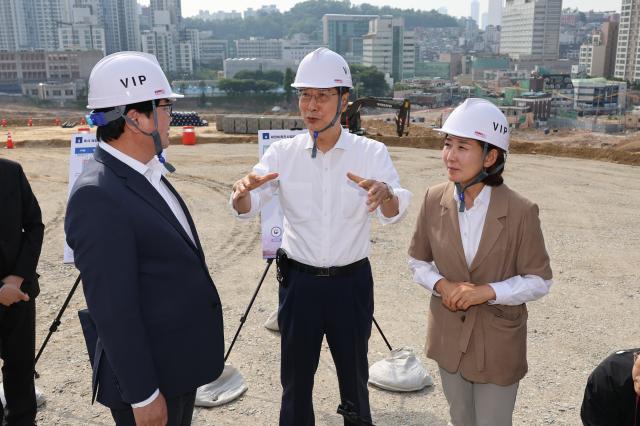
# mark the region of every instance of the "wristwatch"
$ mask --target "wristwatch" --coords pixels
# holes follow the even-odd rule
[[[395,195],[393,188],[388,184],[386,182],[382,182],[386,187],[388,191],[389,195],[388,197],[383,200],[382,199],[382,203],[385,203],[393,199]]]

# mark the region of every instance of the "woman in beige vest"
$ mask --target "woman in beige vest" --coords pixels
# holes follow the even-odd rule
[[[433,293],[430,302],[426,355],[438,363],[444,392],[450,407],[451,422],[455,426],[510,425],[519,382],[527,372],[526,341],[527,303],[543,297],[549,291],[552,275],[538,216],[538,207],[503,184],[502,175],[509,143],[508,123],[501,111],[490,102],[480,99],[468,99],[453,111],[440,130],[446,135],[442,155],[449,181],[427,189],[409,251],[409,263],[416,281]]]

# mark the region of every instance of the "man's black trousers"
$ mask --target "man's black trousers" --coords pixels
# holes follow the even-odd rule
[[[281,335],[281,380],[283,391],[280,415],[280,426],[310,426],[315,424],[312,397],[314,378],[318,365],[322,342],[325,335],[336,367],[341,400],[335,400],[336,410],[340,403],[350,402],[362,420],[371,421],[367,384],[368,378],[368,342],[371,332],[374,305],[373,282],[370,265],[368,261],[347,274],[327,277],[314,275],[289,267],[285,281],[280,285],[278,322]],[[345,425],[353,424],[345,420]]]
[[[8,307],[0,305],[0,355],[3,361],[2,378],[7,404],[5,411],[0,405],[0,424],[3,424],[3,420],[10,426],[34,426],[37,408],[34,383],[35,337],[35,299],[25,302],[18,302]]]

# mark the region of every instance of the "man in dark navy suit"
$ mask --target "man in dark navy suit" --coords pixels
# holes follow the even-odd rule
[[[36,410],[36,399],[33,379],[35,344],[35,298],[40,292],[36,270],[42,246],[44,231],[39,204],[33,193],[21,166],[10,160],[0,159],[0,355],[4,362],[2,369],[2,377],[7,406],[5,411],[0,403],[0,424],[6,424],[10,426],[31,426],[35,424]]]
[[[90,121],[97,125],[98,146],[95,153],[95,160],[87,165],[75,184],[69,199],[65,227],[68,242],[81,275],[90,319],[85,315],[83,324],[94,371],[94,389],[98,385],[97,400],[110,408],[117,425],[190,426],[197,387],[215,380],[222,373],[224,348],[221,303],[209,273],[194,224],[183,200],[163,175],[174,169],[162,158],[162,150],[168,146],[172,100],[181,96],[174,93],[154,56],[138,52],[120,52],[103,58],[92,70],[89,82]],[[90,338],[92,327],[97,340]]]

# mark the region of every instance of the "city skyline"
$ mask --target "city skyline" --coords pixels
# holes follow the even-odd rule
[[[257,9],[266,4],[275,4],[281,12],[287,11],[296,4],[300,2],[299,0],[272,0],[268,1],[260,0],[244,0],[237,2],[233,2],[228,5],[222,4],[217,4],[213,7],[203,9],[203,5],[201,0],[182,0],[182,10],[183,16],[187,17],[197,15],[200,10],[208,10],[212,12],[219,11],[230,11],[235,10],[240,13],[249,8]],[[407,9],[436,10],[441,7],[447,7],[449,15],[456,16],[469,16],[470,10],[468,0],[437,0],[429,2],[426,8],[424,0],[393,0],[393,7]],[[621,4],[621,0],[616,0],[613,7],[604,8],[601,1],[597,0],[563,0],[563,7],[578,8],[583,11],[594,10],[598,11],[611,10],[620,11]],[[367,0],[366,3],[378,6],[391,5],[390,0]],[[486,12],[488,8],[488,4],[489,0],[480,0],[480,9],[481,13]],[[149,5],[149,0],[139,0],[139,3]],[[365,3],[365,1],[352,1],[352,4],[358,4]]]

